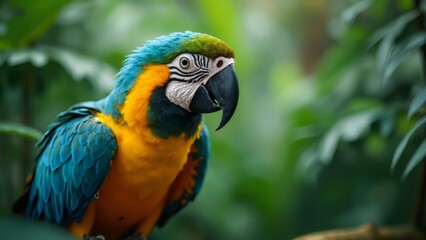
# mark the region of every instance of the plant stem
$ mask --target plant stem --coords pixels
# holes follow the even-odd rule
[[[32,66],[28,65],[25,70],[27,71],[24,74],[22,105],[22,123],[26,126],[30,126],[32,121],[31,120],[31,106],[30,108],[32,90],[34,85],[34,72]],[[31,151],[33,143],[27,139],[23,138],[22,141],[22,150],[21,161],[22,167],[21,169],[24,177],[27,174],[28,168],[31,164]]]
[[[292,240],[351,240],[355,239],[370,240],[405,240],[409,239],[414,240],[420,240],[424,239],[424,234],[420,230],[415,228],[412,226],[402,226],[382,227],[380,228],[371,223],[367,223],[358,227],[345,229],[335,229],[313,233],[297,237]]]
[[[419,178],[418,191],[417,196],[415,199],[413,210],[413,225],[419,229],[421,229],[422,228],[425,198],[426,180],[426,160],[425,158],[421,164]]]
[[[423,218],[423,214],[425,210],[425,205],[426,183],[426,158],[424,158],[421,164],[420,169],[418,189],[417,196],[414,203],[413,210],[413,224],[416,228],[421,229],[424,220]],[[426,24],[424,20],[424,14],[422,11],[421,6],[422,0],[415,0],[415,9],[420,12],[420,13],[417,19],[417,23],[419,31],[422,32],[426,31]],[[423,74],[426,79],[426,45],[421,46],[421,52],[423,63]],[[426,128],[423,135],[426,136]]]

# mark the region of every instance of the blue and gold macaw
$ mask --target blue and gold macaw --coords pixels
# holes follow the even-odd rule
[[[148,235],[155,225],[161,226],[197,196],[202,184],[210,153],[210,143],[208,130],[202,122],[202,114],[222,110],[222,117],[218,129],[224,126],[231,118],[236,108],[239,93],[237,79],[234,69],[234,52],[222,41],[210,35],[186,31],[159,37],[147,43],[128,56],[117,76],[115,87],[107,97],[99,101],[80,103],[59,114],[56,122],[50,125],[47,131],[38,143],[40,150],[37,163],[26,193],[15,203],[14,210],[24,209],[26,215],[34,219],[42,219],[64,226],[77,236],[87,235],[91,236],[102,235],[107,239],[122,239],[128,236],[143,238]]]

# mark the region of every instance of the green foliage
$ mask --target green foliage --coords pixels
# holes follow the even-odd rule
[[[384,64],[383,69],[382,77],[385,81],[389,79],[392,75],[398,66],[404,61],[406,57],[414,51],[418,51],[418,49],[426,43],[426,33],[422,32],[414,34],[407,39],[403,42],[397,47],[392,47],[398,50],[391,51],[391,55],[387,58],[390,59]]]
[[[423,126],[426,122],[426,117],[424,117],[419,120],[416,123],[404,137],[399,144],[395,151],[392,161],[391,169],[393,170],[400,159],[400,158],[408,143],[412,135],[418,131],[422,129]]]
[[[42,135],[43,134],[39,131],[30,127],[29,127],[14,123],[6,123],[0,122],[0,134],[10,134],[17,135],[33,140],[38,140]]]
[[[71,1],[69,0],[61,0],[49,2],[46,1],[35,4],[28,4],[28,2],[24,0],[16,0],[9,2],[3,2],[0,6],[2,12],[10,19],[5,19],[7,22],[5,35],[0,39],[0,49],[7,49],[25,47],[38,40],[51,27],[60,11]]]
[[[396,11],[391,18],[396,18],[382,27],[380,21],[375,24],[368,17],[360,16],[358,20],[353,21],[353,25],[348,27],[347,33],[351,33],[351,29],[363,27],[368,29],[369,35],[356,41],[353,45],[369,49],[367,52],[361,51],[357,47],[346,50],[339,46],[332,49],[330,59],[326,58],[325,65],[320,68],[318,77],[322,80],[319,88],[321,93],[334,94],[331,100],[326,98],[324,102],[337,102],[335,95],[340,84],[335,81],[341,81],[346,71],[357,69],[364,72],[362,76],[352,77],[351,81],[357,81],[367,84],[365,89],[359,88],[341,97],[343,103],[335,108],[336,114],[346,109],[341,116],[333,120],[329,128],[318,141],[317,150],[313,152],[312,147],[306,150],[307,154],[301,154],[301,161],[305,166],[307,162],[313,163],[312,155],[324,164],[329,164],[339,146],[339,142],[355,143],[360,140],[365,141],[377,130],[385,141],[389,141],[390,134],[398,134],[395,120],[398,114],[408,113],[408,117],[413,117],[426,101],[426,94],[423,89],[417,94],[408,108],[406,106],[406,99],[422,82],[424,78],[420,73],[410,82],[411,86],[403,87],[407,84],[407,80],[414,77],[402,72],[397,76],[393,77],[396,69],[405,62],[413,62],[413,57],[426,42],[426,36],[424,32],[416,27],[415,21],[421,14],[415,10],[406,12],[402,9]],[[400,159],[409,142],[410,137],[418,131],[423,131],[424,118],[420,118],[413,127],[404,137],[396,149],[392,160],[391,169],[393,170]],[[369,7],[373,9],[377,3],[358,2],[347,10],[341,17],[353,19]],[[424,157],[423,145],[420,145],[408,162],[403,174],[405,178]],[[374,98],[373,105],[351,111],[351,106],[360,101],[366,93]],[[375,53],[378,67],[365,69],[360,68],[360,61],[368,61]],[[385,83],[381,88],[365,81],[377,81],[377,74]],[[342,35],[343,41],[347,41],[350,35]],[[369,26],[363,24],[369,20]],[[418,140],[416,138],[412,144],[416,144]],[[416,72],[421,71],[421,66]],[[355,88],[345,87],[351,90]],[[373,47],[377,44],[377,49]],[[396,95],[407,96],[402,97]]]
[[[380,29],[376,30],[372,35],[368,44],[372,45],[377,42],[381,41],[380,45],[377,51],[377,60],[379,69],[385,69],[386,64],[389,59],[394,59],[390,57],[392,55],[393,45],[395,40],[402,32],[408,23],[412,22],[417,16],[418,18],[419,12],[413,11],[404,14]]]
[[[414,114],[416,114],[424,104],[426,101],[426,88],[423,88],[415,95],[411,103],[410,104],[408,112],[408,118],[410,118],[414,116]]]
[[[413,21],[421,17],[420,21],[424,21],[423,16],[424,12],[417,12],[417,8],[416,11],[409,12],[404,14],[394,21],[394,25],[379,30],[375,37],[381,35],[385,35],[387,36],[381,39],[377,55],[379,68],[381,71],[382,79],[385,81],[391,81],[392,75],[399,65],[415,52],[418,52],[422,46],[426,45],[426,35],[423,29],[411,30],[415,33],[406,33],[402,36],[403,29],[409,28],[409,24],[414,25]],[[397,163],[406,147],[411,135],[418,130],[422,130],[424,132],[423,126],[425,122],[425,118],[420,118],[409,132],[404,137],[395,151],[391,168],[394,169]],[[403,173],[403,179],[423,160],[426,155],[423,142],[415,151],[408,163]],[[420,92],[413,100],[408,110],[408,117],[412,117],[415,112],[421,107],[424,102],[422,94],[425,93]],[[417,85],[425,81],[425,76],[419,76]],[[426,63],[424,62],[422,67],[424,72],[426,69]],[[426,55],[424,57],[423,61],[426,61]],[[411,89],[415,89],[414,83]]]
[[[423,141],[417,148],[411,157],[405,169],[404,170],[402,177],[405,179],[408,175],[411,171],[412,172],[415,167],[422,161],[424,161],[424,159],[426,155],[426,141]]]

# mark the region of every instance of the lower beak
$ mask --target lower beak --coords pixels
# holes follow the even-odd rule
[[[199,87],[195,93],[188,109],[193,112],[206,113],[216,112],[217,110],[223,109],[221,121],[216,130],[218,130],[225,126],[234,114],[238,102],[239,92],[238,83],[233,64],[231,64],[216,74],[208,80],[206,84]]]

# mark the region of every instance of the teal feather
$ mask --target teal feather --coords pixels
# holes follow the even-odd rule
[[[62,171],[59,169],[58,169],[54,171],[51,171],[52,176],[51,178],[51,182],[52,188],[55,193],[59,193],[60,194],[64,191],[65,185],[65,179],[62,174]]]
[[[114,154],[117,150],[117,143],[113,132],[105,125],[94,119],[94,114],[101,109],[95,109],[96,103],[86,102],[75,106],[68,110],[58,115],[58,121],[51,125],[38,144],[41,148],[38,158],[38,162],[35,171],[34,180],[31,186],[29,202],[26,213],[33,218],[42,218],[58,224],[65,225],[74,220],[81,219],[82,215],[95,194],[100,187],[110,168],[110,161],[114,158]]]

